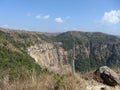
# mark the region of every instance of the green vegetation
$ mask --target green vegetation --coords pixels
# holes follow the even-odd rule
[[[49,42],[47,43],[53,42],[53,38],[51,37],[49,37],[43,34],[38,34],[36,35],[44,41]]]
[[[73,45],[74,41],[72,36],[69,32],[68,34],[64,33],[62,34],[61,34],[56,37],[55,38],[56,43],[57,42],[59,42],[57,41],[62,42],[63,45],[62,46],[65,50],[69,50],[73,48]]]
[[[80,59],[76,59],[75,62],[75,69],[78,71],[83,72],[81,73],[87,72],[91,70],[92,70],[90,63],[90,61],[88,60]]]
[[[4,79],[7,75],[10,81],[11,81],[15,79],[22,79],[30,77],[34,72],[37,76],[38,75],[42,73],[49,73],[49,70],[46,68],[41,68],[34,60],[34,59],[29,56],[26,51],[27,47],[36,43],[40,43],[41,41],[37,39],[39,38],[38,37],[40,38],[40,36],[38,35],[26,33],[20,33],[11,31],[10,33],[8,32],[6,32],[0,31],[0,73],[1,71],[0,75],[0,79]],[[41,35],[41,37],[47,38],[48,37],[45,37]],[[44,38],[41,39],[42,40]]]
[[[105,65],[112,67],[120,67],[120,38],[117,37],[112,35],[108,35],[103,33],[95,32],[96,33],[79,32],[72,31],[70,32],[63,33],[55,37],[56,39],[56,41],[61,42],[63,43],[62,47],[69,52],[71,52],[71,49],[73,54],[74,39],[75,40],[76,54],[75,67],[77,71],[84,72],[89,71],[91,70],[99,67]],[[71,59],[73,58],[69,58],[70,63],[71,61]],[[69,57],[71,57],[70,55]]]
[[[36,64],[32,58],[28,55],[26,54],[28,53],[22,53],[14,52],[4,46],[0,46],[0,69],[1,73],[0,74],[0,78],[2,78],[7,75],[9,75],[10,80],[11,79],[18,78],[22,78],[28,76],[32,74],[32,73],[34,69],[37,75],[38,74],[41,72],[41,67],[37,64]]]
[[[65,50],[71,53],[67,56],[70,57],[68,62],[70,63],[73,56],[70,54],[73,54],[74,41],[75,39],[76,57],[75,64],[77,72],[78,71],[83,72],[88,71],[92,69],[94,69],[100,66],[105,65],[112,67],[116,67],[120,66],[120,38],[119,38],[115,36],[109,35],[102,33],[97,32],[95,33],[81,32],[77,32],[73,31],[60,34],[56,36],[51,37],[46,35],[37,33],[29,32],[20,32],[14,31],[8,32],[10,31],[4,32],[5,31],[0,31],[0,71],[3,72],[0,76],[0,77],[4,77],[2,76],[9,74],[12,76],[17,77],[24,76],[23,74],[27,75],[28,74],[33,72],[34,71],[37,73],[44,72],[48,72],[48,69],[41,69],[41,67],[33,61],[35,60],[29,56],[26,51],[27,47],[32,46],[30,45],[38,44],[44,42],[52,43],[55,42],[62,42],[62,45],[60,44]],[[58,48],[57,44],[53,43],[55,44],[55,48]],[[23,72],[26,71],[28,72]]]
[[[54,88],[55,90],[59,90],[60,88],[64,86],[63,79],[64,81],[64,75],[55,74],[54,77],[55,84]]]

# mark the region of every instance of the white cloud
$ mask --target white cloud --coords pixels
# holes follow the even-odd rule
[[[36,15],[35,18],[37,19],[41,19],[41,15]]]
[[[47,15],[43,16],[43,19],[49,19],[50,17],[50,15]]]
[[[120,22],[120,10],[113,10],[109,12],[105,12],[103,17],[102,18],[102,23],[105,24],[116,24]]]
[[[59,23],[63,23],[64,21],[63,22],[62,18],[58,17],[59,18],[55,18],[55,22]]]

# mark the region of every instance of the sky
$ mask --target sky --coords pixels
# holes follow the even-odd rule
[[[0,27],[7,28],[17,29],[22,30],[27,30],[45,32],[64,32],[72,30],[73,31],[74,30],[88,32],[102,32],[111,34],[120,35],[120,0],[0,0]]]

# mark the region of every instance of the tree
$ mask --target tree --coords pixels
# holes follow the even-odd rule
[[[73,36],[73,43],[74,41],[73,45],[74,43],[73,47],[74,45],[73,49],[73,53],[72,64],[72,73],[74,76],[75,72],[75,38]],[[72,37],[72,33],[71,31],[71,35]]]

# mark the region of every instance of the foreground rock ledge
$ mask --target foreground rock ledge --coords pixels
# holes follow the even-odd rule
[[[119,75],[108,67],[107,66],[103,66],[99,68],[94,72],[94,77],[93,77],[96,81],[101,82],[108,85],[113,86],[120,85],[120,79]]]

